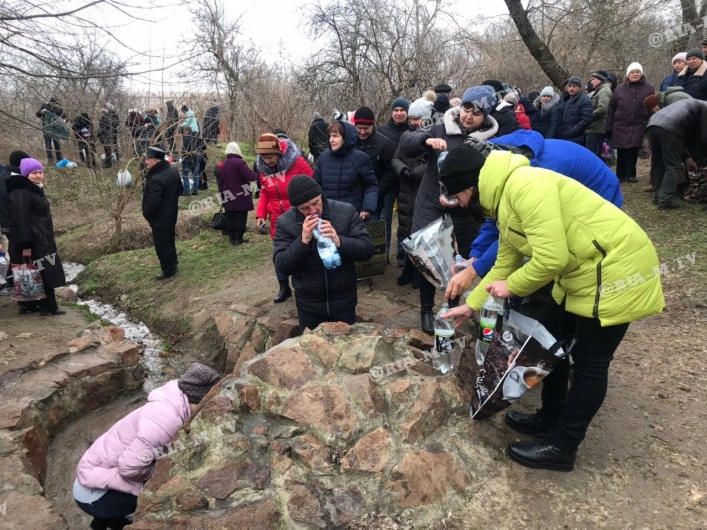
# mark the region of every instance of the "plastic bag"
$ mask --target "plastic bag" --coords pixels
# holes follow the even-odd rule
[[[536,385],[550,373],[554,367],[568,355],[577,339],[574,335],[558,341],[540,322],[510,309],[507,299],[504,313],[499,313],[492,341],[488,349],[486,357],[477,377],[470,410],[471,419],[484,419],[510,406],[528,390]]]
[[[23,302],[35,301],[46,298],[43,282],[37,265],[31,264],[12,264],[13,282],[14,288],[13,297],[14,301]]]
[[[118,177],[116,183],[117,187],[126,186],[131,186],[132,182],[132,178],[130,173],[127,169],[118,171]]]
[[[450,216],[444,215],[439,219],[411,235],[401,243],[413,263],[428,281],[440,289],[445,289],[452,277],[450,270],[454,262],[455,252],[453,244],[453,224]]]

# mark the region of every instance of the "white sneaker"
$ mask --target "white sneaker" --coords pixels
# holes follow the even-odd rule
[[[0,289],[0,296],[10,296],[12,293],[9,287],[5,287],[5,288]]]

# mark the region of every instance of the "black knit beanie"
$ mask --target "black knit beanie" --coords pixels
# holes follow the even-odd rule
[[[686,55],[686,59],[688,59],[691,57],[696,57],[702,60],[705,60],[705,56],[699,48],[695,48],[690,50],[689,50]]]
[[[372,109],[364,106],[355,111],[354,117],[353,119],[354,125],[375,125],[375,115]]]
[[[321,188],[314,178],[304,175],[295,175],[288,185],[288,194],[291,205],[297,207],[315,198],[323,193]]]
[[[17,150],[19,151],[14,151],[10,154],[9,161],[10,166],[15,168],[19,168],[21,160],[25,159],[30,157],[26,152]]]
[[[478,187],[479,173],[486,160],[483,154],[468,144],[463,144],[450,151],[443,162],[439,175],[440,182],[445,186],[448,196],[452,196],[471,187]]]
[[[211,368],[200,363],[193,363],[186,372],[178,381],[178,388],[187,396],[189,404],[198,404],[206,395],[221,379],[220,374]]]

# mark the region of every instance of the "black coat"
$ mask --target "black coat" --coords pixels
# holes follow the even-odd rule
[[[534,106],[533,101],[526,96],[524,96],[519,98],[519,103],[524,107],[526,115],[527,115],[531,123],[532,128],[539,117],[540,111]]]
[[[557,138],[561,108],[559,95],[554,94],[552,100],[543,105],[539,96],[532,106],[538,110],[536,117],[535,122],[531,121],[532,129],[542,134],[545,139],[553,139]]]
[[[398,228],[397,235],[399,242],[406,238],[411,234],[414,206],[418,191],[426,170],[429,152],[425,151],[414,157],[406,157],[399,147],[393,160],[393,168],[399,181],[398,206]]]
[[[318,315],[332,315],[351,310],[357,305],[357,279],[355,261],[366,261],[374,255],[373,241],[354,207],[348,204],[329,200],[322,196],[323,205],[321,217],[331,223],[341,241],[339,252],[343,264],[334,269],[326,269],[317,251],[315,238],[306,246],[302,241],[301,235],[304,217],[296,208],[292,208],[278,218],[274,243],[274,261],[276,269],[286,275],[291,275],[298,309]]]
[[[178,214],[178,204],[179,198],[184,192],[183,184],[178,171],[165,160],[161,160],[147,172],[143,193],[142,208],[143,215],[152,228],[162,229],[172,227],[176,225]]]
[[[453,107],[446,112],[441,122],[434,125],[429,129],[412,131],[402,136],[399,149],[404,157],[415,158],[427,152],[428,159],[424,176],[418,190],[413,211],[413,220],[411,230],[414,233],[440,218],[445,211],[439,202],[440,190],[437,163],[439,152],[428,147],[425,142],[430,138],[440,138],[445,140],[449,151],[462,144],[470,134],[460,127],[459,121],[460,107]],[[466,209],[458,207],[448,210],[453,221],[455,234],[460,252],[465,257],[469,255],[472,243],[476,236],[483,220],[472,219]],[[471,133],[480,140],[487,140],[496,136],[499,126],[491,116],[487,121],[484,132]]]
[[[310,153],[314,156],[318,156],[325,151],[329,149],[328,136],[327,132],[328,124],[323,118],[315,118],[310,126],[308,134],[308,145]]]
[[[115,139],[113,131],[113,126],[111,114],[106,110],[102,110],[99,120],[98,129],[98,138],[101,143],[105,145],[111,145],[115,143]]]
[[[32,250],[31,261],[41,260],[38,264],[42,279],[46,288],[52,289],[66,285],[66,281],[62,264],[57,251],[49,202],[45,197],[43,189],[35,185],[27,178],[17,175],[12,175],[5,182],[9,197],[12,221],[10,233],[11,233],[10,255],[12,264],[23,264],[22,250],[28,248]]]
[[[517,121],[513,106],[505,106],[499,111],[497,106],[488,114],[495,119],[498,124],[498,131],[497,136],[503,136],[516,131],[520,128]]]
[[[593,120],[593,105],[591,99],[585,94],[579,93],[575,97],[571,97],[567,93],[563,98],[560,108],[560,119],[558,127],[558,134],[557,139],[570,141],[584,145],[586,130]]]
[[[374,170],[378,185],[378,194],[377,209],[384,207],[385,198],[391,191],[397,189],[397,179],[392,167],[392,160],[395,154],[395,148],[391,141],[374,129],[373,133],[365,140],[357,139],[357,148],[368,155]]]
[[[673,86],[679,86],[683,87],[684,91],[696,99],[707,101],[707,62],[703,62],[701,66],[693,73],[688,67],[685,67],[679,74],[673,84]]]
[[[359,212],[363,211],[376,212],[378,200],[378,183],[369,156],[356,149],[357,131],[353,125],[347,122],[343,122],[346,134],[343,145],[336,151],[328,150],[321,154],[314,169],[314,179],[321,186],[326,199],[349,203]]]
[[[6,182],[10,177],[12,173],[19,175],[20,171],[18,167],[6,166],[0,174],[0,228],[2,232],[7,233],[11,230],[11,221],[12,219],[10,205],[9,194],[6,188]]]
[[[659,127],[668,131],[683,140],[690,155],[698,165],[703,165],[707,159],[707,149],[703,146],[707,145],[707,102],[693,98],[677,101],[664,108],[652,115],[647,124],[647,131],[652,127]]]
[[[397,124],[391,117],[387,123],[378,128],[378,132],[391,141],[395,149],[398,148],[401,136],[406,132],[412,130],[407,121],[401,124]]]

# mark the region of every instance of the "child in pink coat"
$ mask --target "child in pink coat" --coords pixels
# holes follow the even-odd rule
[[[77,475],[73,489],[74,497],[79,507],[94,518],[90,526],[94,530],[121,530],[132,521],[127,517],[136,510],[138,496],[142,491],[145,483],[152,475],[156,458],[172,440],[202,399],[221,378],[218,372],[200,363],[194,363],[180,379],[171,381],[151,392],[148,397],[148,403],[132,412],[115,424],[95,441],[82,457],[77,467]]]

